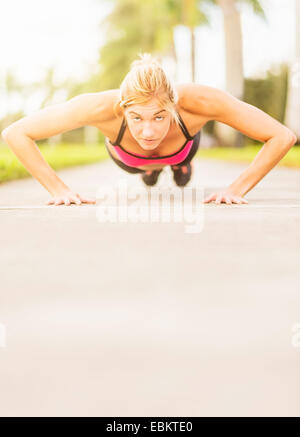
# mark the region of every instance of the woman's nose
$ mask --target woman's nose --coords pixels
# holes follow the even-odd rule
[[[154,134],[154,130],[149,126],[145,126],[143,129],[143,137],[146,138],[152,138]]]

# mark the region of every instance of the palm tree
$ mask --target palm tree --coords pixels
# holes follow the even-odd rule
[[[110,15],[104,19],[101,25],[107,35],[107,43],[100,49],[101,81],[101,85],[104,89],[117,87],[127,72],[131,61],[136,58],[137,52],[148,51],[162,59],[167,56],[172,58],[177,65],[174,37],[174,28],[178,25],[183,24],[191,30],[192,64],[192,80],[195,81],[195,26],[208,23],[208,19],[199,7],[201,0],[158,0],[110,0],[115,6]]]
[[[244,90],[243,50],[242,31],[240,9],[241,3],[249,4],[257,15],[265,20],[266,18],[265,14],[258,0],[212,0],[216,5],[221,8],[223,15],[225,47],[226,73],[226,90],[237,98],[242,99]]]
[[[300,138],[300,125],[299,121],[300,113],[300,2],[296,0],[295,5],[296,33],[295,50],[294,56],[293,63],[290,69],[290,73],[288,89],[287,105],[286,112],[285,123],[296,135],[299,142]]]
[[[196,40],[195,31],[197,26],[208,24],[209,22],[208,18],[201,8],[201,0],[183,0],[181,3],[181,8],[180,15],[181,21],[183,25],[187,26],[190,31],[191,37],[191,60],[192,66],[191,64],[192,76],[192,82],[195,82],[196,76],[196,55],[195,46]]]
[[[100,81],[102,89],[117,88],[128,71],[131,62],[136,58],[138,53],[144,51],[153,53],[161,56],[168,54],[176,55],[173,38],[173,25],[174,15],[168,13],[168,9],[173,2],[178,0],[163,1],[157,0],[114,0],[109,0],[116,4],[110,15],[103,20],[101,24],[107,36],[107,41],[104,46],[100,49]]]
[[[243,3],[248,3],[256,14],[265,19],[265,14],[258,0],[167,0],[163,1],[157,0],[109,0],[115,3],[115,8],[102,24],[107,30],[108,42],[100,49],[100,64],[102,69],[99,80],[99,86],[103,89],[118,87],[122,79],[126,75],[131,61],[136,58],[137,53],[141,51],[147,51],[163,56],[169,53],[176,61],[176,55],[173,32],[175,27],[180,24],[187,26],[191,32],[192,70],[192,80],[195,81],[195,28],[199,25],[210,22],[201,7],[204,3],[214,4],[223,10],[226,59],[226,90],[239,99],[243,99],[244,87],[243,56],[241,22],[239,6]],[[242,145],[242,134],[223,124],[216,123],[216,132],[223,144]]]
[[[235,97],[239,99],[243,99],[244,91],[243,49],[242,36],[242,28],[241,23],[240,8],[243,3],[249,4],[256,15],[266,21],[266,17],[263,8],[258,0],[206,0],[221,8],[223,14],[225,49],[226,75],[225,84],[226,90]],[[215,131],[218,138],[222,145],[239,147],[243,145],[243,135],[229,126],[215,122]]]

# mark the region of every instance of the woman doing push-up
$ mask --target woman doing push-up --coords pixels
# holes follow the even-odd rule
[[[243,198],[284,156],[297,140],[295,134],[285,126],[261,110],[234,97],[228,93],[213,87],[192,83],[174,84],[155,57],[146,53],[132,63],[131,68],[119,88],[100,92],[80,94],[63,103],[44,108],[13,123],[2,132],[2,137],[26,168],[48,191],[51,195],[48,205],[95,203],[95,199],[90,199],[70,189],[57,175],[44,159],[34,141],[47,138],[64,132],[85,126],[95,126],[105,135],[105,145],[112,160],[125,171],[132,173],[139,173],[144,183],[150,186],[155,185],[163,168],[169,165],[172,171],[175,184],[182,187],[188,183],[192,174],[192,160],[198,150],[202,128],[211,119],[227,124],[251,138],[265,143],[253,161],[240,176],[222,191],[215,192],[205,198],[204,203],[249,203]]]

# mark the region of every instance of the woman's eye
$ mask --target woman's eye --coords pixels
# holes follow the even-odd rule
[[[157,119],[158,118],[162,120],[165,118],[162,116],[156,116],[155,118]],[[134,117],[133,120],[138,120],[136,119],[140,120],[140,117]]]

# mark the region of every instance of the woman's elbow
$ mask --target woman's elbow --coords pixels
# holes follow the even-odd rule
[[[283,147],[288,149],[289,150],[297,141],[297,137],[295,133],[291,130],[287,128],[286,129],[285,131],[280,137],[282,144]]]
[[[295,143],[296,145],[297,140],[297,136],[293,131],[289,130],[290,140],[291,145],[292,147]]]

